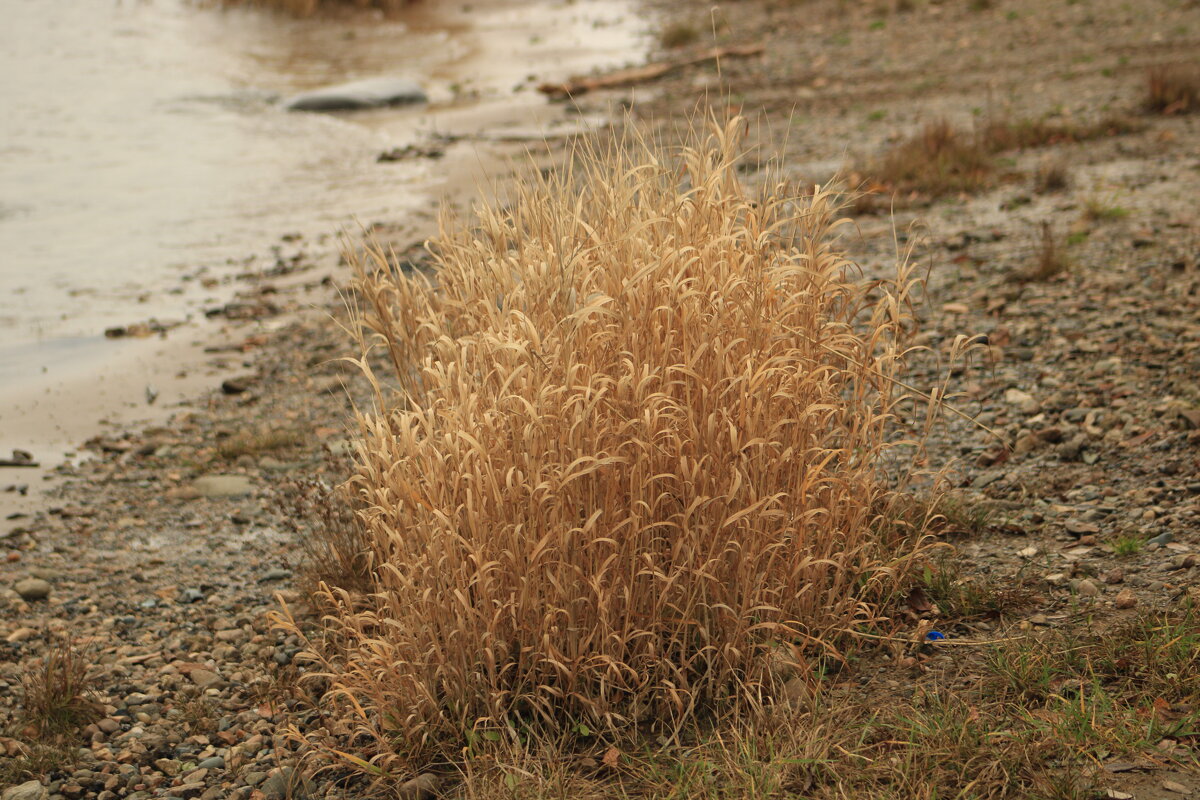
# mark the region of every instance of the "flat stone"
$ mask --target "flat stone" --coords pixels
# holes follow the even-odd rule
[[[313,794],[313,785],[305,778],[297,774],[290,768],[285,768],[265,780],[259,788],[266,800],[306,800]]]
[[[49,595],[51,590],[51,586],[49,582],[40,578],[28,578],[16,583],[14,587],[19,596],[24,600],[30,601],[45,600]]]
[[[200,496],[212,498],[245,496],[253,492],[254,486],[252,482],[248,477],[240,475],[208,475],[196,479],[193,483],[193,488],[198,492]]]
[[[0,797],[3,800],[42,800],[46,797],[48,793],[45,787],[37,780],[32,780],[6,789]]]
[[[285,102],[285,109],[293,111],[322,111],[357,110],[397,105],[427,102],[427,95],[421,87],[412,81],[396,78],[380,77],[346,83],[296,95]]]
[[[193,683],[202,689],[205,689],[223,682],[221,676],[213,671],[205,669],[193,669],[189,676]]]

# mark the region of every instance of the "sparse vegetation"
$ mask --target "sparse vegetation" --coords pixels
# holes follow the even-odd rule
[[[1071,262],[1065,247],[1059,240],[1049,222],[1044,221],[1041,226],[1040,239],[1036,249],[1036,254],[1032,264],[1027,268],[1018,273],[1018,279],[1028,281],[1042,281],[1049,280],[1070,270]]]
[[[957,130],[944,119],[929,123],[916,135],[891,148],[867,171],[878,180],[902,192],[913,192],[931,197],[981,190],[992,181],[997,170],[996,155],[1011,150],[1087,141],[1101,137],[1127,134],[1142,129],[1139,124],[1124,117],[1110,116],[1090,125],[1026,120],[993,120],[971,133]],[[1050,174],[1046,177],[1053,181],[1057,176]]]
[[[303,436],[297,431],[286,429],[269,429],[255,432],[241,432],[227,438],[217,445],[216,452],[221,459],[232,461],[244,455],[258,455],[293,447],[303,443]]]
[[[55,642],[44,658],[40,668],[27,675],[23,682],[22,715],[22,732],[28,739],[49,743],[74,733],[99,717],[99,707],[92,695],[92,682],[88,676],[89,664],[83,653],[68,640]]]
[[[1136,536],[1127,535],[1118,537],[1111,542],[1111,546],[1115,555],[1126,556],[1135,554],[1140,551],[1143,543],[1143,538]]]
[[[356,512],[358,507],[355,497],[345,488],[314,477],[300,480],[287,487],[282,496],[283,516],[295,532],[304,552],[302,586],[308,597],[318,597],[323,583],[328,590],[344,592],[347,599],[368,592],[372,587],[372,543]],[[341,480],[349,473],[349,463],[330,457],[327,472]]]
[[[1190,113],[1200,110],[1200,64],[1189,63],[1154,66],[1150,69],[1147,76],[1147,87],[1145,103],[1146,109],[1151,112],[1164,115]]]
[[[1069,187],[1069,172],[1065,163],[1059,159],[1044,159],[1039,164],[1034,174],[1034,191],[1041,195],[1063,191]]]
[[[961,133],[943,119],[927,125],[917,134],[888,150],[870,171],[878,180],[903,192],[916,192],[933,196],[975,191],[985,185],[994,169],[991,153],[982,144],[977,136]]]
[[[876,519],[899,491],[882,467],[897,451],[890,420],[915,402],[930,424],[939,411],[897,384],[914,319],[907,310],[915,283],[903,262],[893,282],[862,281],[831,244],[837,200],[825,192],[801,193],[780,182],[753,196],[737,181],[738,121],[672,153],[629,138],[604,149],[584,149],[565,170],[517,186],[503,208],[482,208],[477,228],[447,218],[434,248],[439,280],[396,272],[382,251],[358,266],[367,342],[390,354],[396,397],[374,375],[380,416],[362,415],[361,461],[349,485],[371,543],[374,585],[363,606],[334,590],[321,591],[333,637],[311,653],[329,687],[325,702],[361,734],[353,765],[391,776],[488,740],[557,737],[586,729],[617,741],[642,729],[665,733],[715,714],[760,714],[800,663],[829,658],[852,627],[871,623],[906,584],[922,551],[923,526],[900,532]]]
[[[1131,213],[1128,209],[1116,203],[1115,196],[1103,197],[1094,195],[1087,198],[1084,203],[1083,214],[1085,219],[1094,222],[1111,221],[1127,217]]]

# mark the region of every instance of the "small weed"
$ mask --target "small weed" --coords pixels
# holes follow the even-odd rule
[[[1040,241],[1037,247],[1036,258],[1032,265],[1018,274],[1018,279],[1024,281],[1043,281],[1051,279],[1068,271],[1071,265],[1070,259],[1054,234],[1051,224],[1045,220],[1042,224]]]
[[[1146,96],[1144,104],[1148,112],[1165,115],[1191,113],[1200,110],[1200,64],[1173,64],[1152,67],[1148,72]]]
[[[24,678],[22,730],[31,732],[36,740],[43,742],[57,741],[100,718],[100,707],[92,697],[92,682],[88,675],[89,664],[83,653],[76,648],[70,640],[54,643],[39,668]]]
[[[347,490],[315,478],[305,478],[285,487],[280,502],[282,517],[297,536],[304,554],[302,570],[304,587],[313,592],[322,584],[357,594],[369,592],[372,587],[371,541],[355,513],[359,505]],[[329,455],[325,468],[339,479],[349,473],[350,465]]]
[[[1069,173],[1064,162],[1057,159],[1046,159],[1039,164],[1034,174],[1033,182],[1035,193],[1044,194],[1059,192],[1065,190],[1069,184]]]
[[[1029,600],[1028,593],[1016,585],[1007,585],[994,579],[962,575],[958,565],[951,558],[944,558],[935,563],[927,565],[921,574],[919,584],[930,601],[935,603],[943,616],[952,619],[958,620],[1000,617],[1006,612],[1027,604]]]
[[[942,120],[928,124],[917,134],[888,151],[875,166],[873,173],[883,182],[905,192],[911,191],[935,197],[953,193],[974,191],[982,187],[989,179],[994,169],[991,155],[976,137],[956,131],[948,122]]]
[[[51,743],[37,741],[17,743],[13,739],[13,744],[6,748],[0,748],[0,786],[11,787],[29,780],[42,779],[54,773],[71,769],[76,765],[77,744]]]
[[[1112,551],[1117,555],[1126,556],[1135,554],[1141,550],[1144,541],[1139,537],[1130,535],[1124,535],[1117,538],[1111,542]]]
[[[257,455],[293,447],[303,443],[304,437],[297,431],[281,429],[256,432],[241,432],[221,442],[217,447],[217,455],[223,460],[232,461],[244,455]]]
[[[1117,220],[1129,216],[1130,212],[1127,208],[1116,204],[1110,199],[1091,197],[1085,201],[1083,213],[1086,220],[1096,222]]]
[[[695,43],[700,37],[698,29],[689,23],[677,22],[669,25],[660,33],[659,42],[664,49],[678,49]]]

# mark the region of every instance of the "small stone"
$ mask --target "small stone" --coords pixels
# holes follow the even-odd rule
[[[45,787],[37,780],[32,780],[6,789],[0,797],[3,800],[42,800],[46,797],[48,793]]]
[[[430,773],[423,773],[401,785],[398,791],[398,797],[404,800],[431,800],[438,795],[438,778]]]
[[[293,573],[289,570],[280,568],[277,568],[266,571],[259,579],[259,583],[283,580],[289,578]]]
[[[1018,551],[1018,556],[1028,559],[1035,557],[1038,553],[1038,549],[1034,546],[1028,546]]]
[[[248,477],[241,475],[208,475],[196,479],[193,483],[193,487],[202,497],[213,498],[236,497],[244,496],[252,493],[254,489],[253,483]]]
[[[1197,556],[1194,554],[1181,554],[1175,556],[1172,561],[1172,569],[1176,570],[1189,568],[1195,566],[1197,562]]]
[[[1103,581],[1107,584],[1118,584],[1123,582],[1125,578],[1125,570],[1120,567],[1116,567],[1103,575]]]
[[[1145,544],[1148,545],[1164,546],[1174,540],[1174,534],[1168,530],[1158,535],[1147,540]]]
[[[44,600],[49,596],[51,589],[50,583],[45,580],[38,578],[27,578],[16,583],[14,587],[18,595],[25,601],[33,601]]]
[[[1076,587],[1076,591],[1082,596],[1087,597],[1095,597],[1099,596],[1101,592],[1098,586],[1088,579],[1081,579]]]
[[[225,759],[220,756],[214,756],[200,761],[197,766],[201,769],[216,769],[220,770],[225,768]]]
[[[1100,531],[1097,525],[1077,520],[1068,520],[1064,523],[1064,527],[1068,534],[1077,539],[1089,534],[1098,534]]]
[[[313,787],[310,781],[299,775],[291,768],[284,768],[264,781],[260,788],[265,800],[306,800],[313,793]]]
[[[1177,782],[1169,780],[1165,780],[1162,784],[1163,789],[1174,793],[1183,794],[1190,794],[1190,790],[1185,786]]]
[[[224,380],[221,385],[223,393],[230,395],[235,395],[244,393],[253,385],[254,379],[252,376],[245,376],[231,378]]]
[[[1115,606],[1119,609],[1127,609],[1135,607],[1138,602],[1137,598],[1131,590],[1127,588],[1118,593],[1114,601]]]
[[[205,594],[200,590],[192,588],[189,588],[182,591],[179,596],[179,602],[183,604],[189,604],[203,601],[205,598]]]
[[[9,643],[17,643],[25,641],[33,637],[37,632],[35,629],[27,627],[19,627],[8,635],[5,640]]]
[[[220,684],[223,680],[219,674],[210,670],[204,669],[193,669],[189,676],[193,683],[202,689],[205,689]]]

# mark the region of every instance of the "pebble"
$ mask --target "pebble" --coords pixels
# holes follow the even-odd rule
[[[43,800],[48,794],[47,790],[38,780],[32,780],[6,789],[0,797],[0,800]]]
[[[1118,593],[1114,601],[1114,605],[1119,609],[1127,609],[1135,607],[1138,603],[1138,599],[1131,590],[1127,588]]]
[[[1107,572],[1103,577],[1103,581],[1107,584],[1117,584],[1122,583],[1125,579],[1125,568],[1117,567]]]
[[[21,598],[26,601],[33,601],[44,600],[49,596],[52,587],[49,582],[43,579],[42,578],[27,578],[16,583],[14,589]]]
[[[1081,579],[1076,587],[1078,594],[1085,597],[1096,597],[1100,595],[1101,591],[1097,585],[1088,579]]]
[[[439,783],[437,777],[429,773],[423,773],[407,781],[400,786],[397,795],[402,800],[431,800],[438,795]]]
[[[260,786],[260,790],[266,800],[307,800],[313,792],[313,787],[310,781],[302,776],[297,775],[292,768],[284,768],[265,780]]]
[[[1174,537],[1173,532],[1167,531],[1150,538],[1144,544],[1149,545],[1164,546],[1173,541]]]
[[[251,494],[254,490],[254,485],[249,477],[242,475],[210,475],[197,478],[191,485],[200,496],[208,498],[218,498],[239,497]]]

